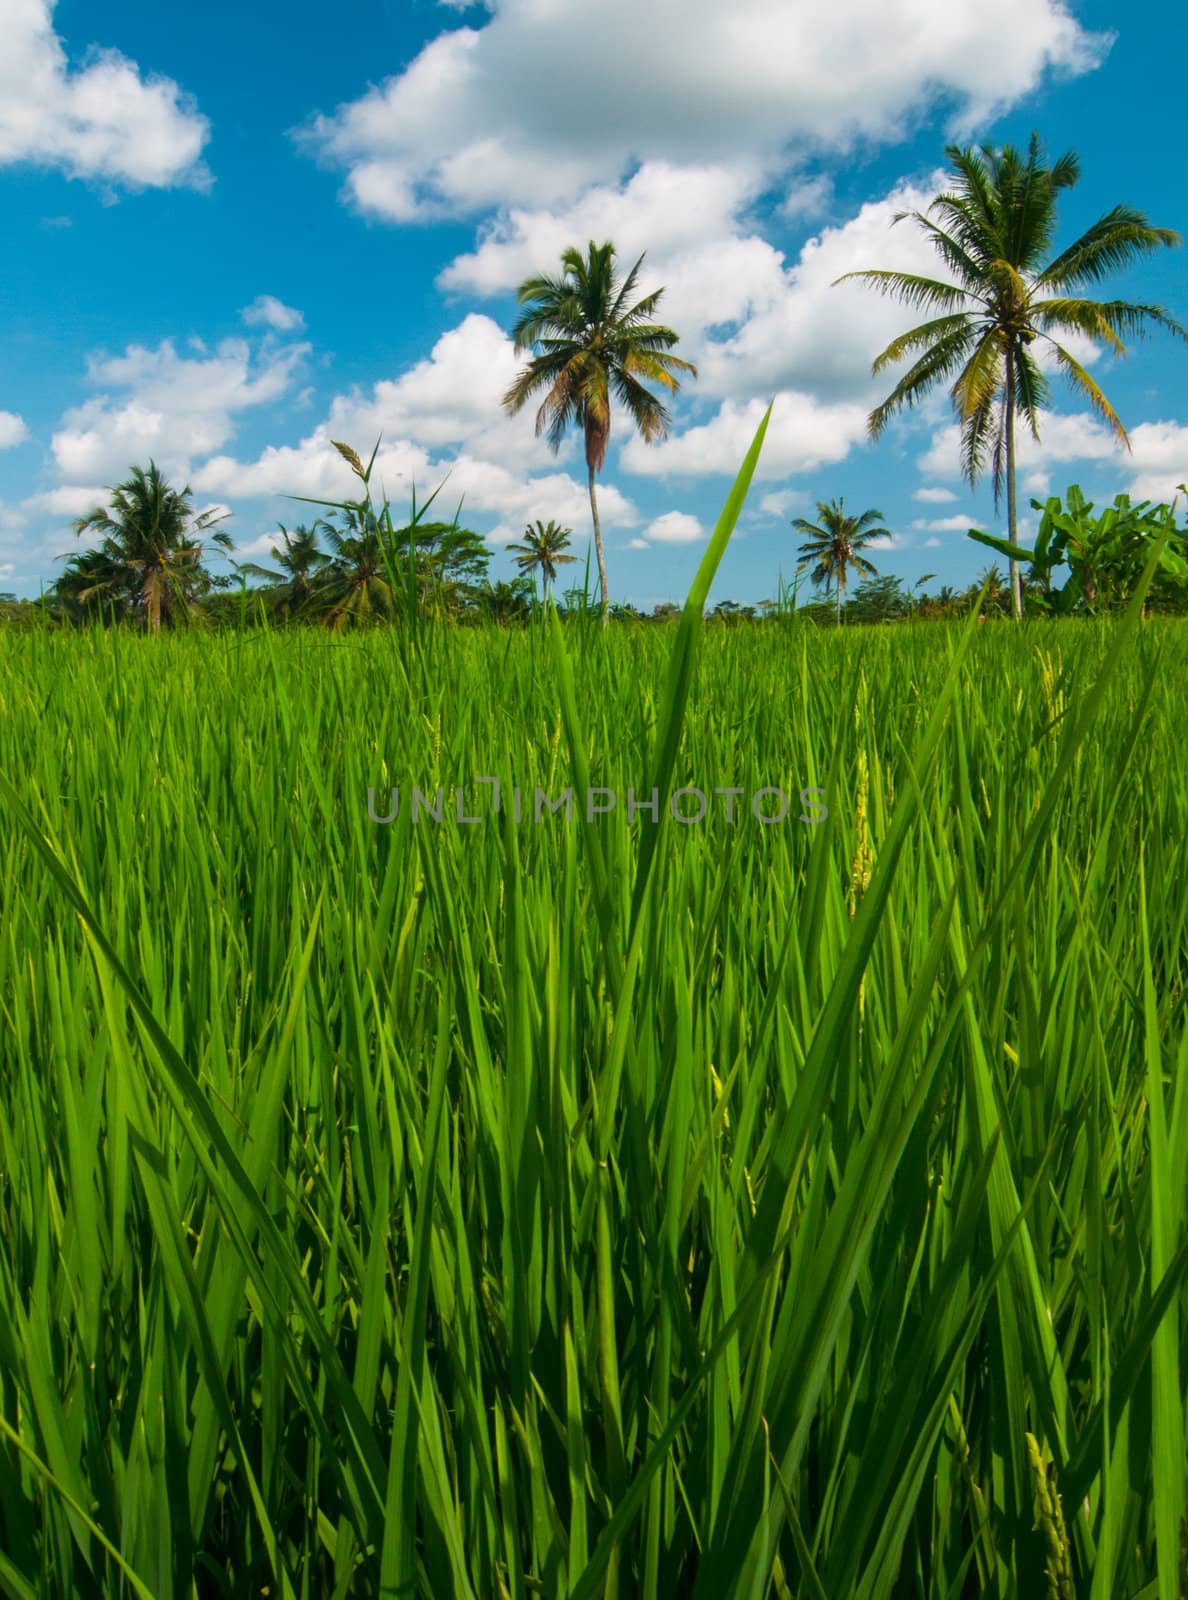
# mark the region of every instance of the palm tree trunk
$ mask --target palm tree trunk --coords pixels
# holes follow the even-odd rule
[[[842,624],[842,594],[844,586],[844,579],[841,573],[839,572],[837,583],[836,612],[836,623],[839,628]]]
[[[1013,546],[1017,541],[1017,513],[1014,420],[1015,405],[1013,352],[1008,348],[1006,359],[1006,455],[1008,522],[1008,539]],[[1022,598],[1020,568],[1013,555],[1010,559],[1010,578],[1014,619],[1018,621],[1022,619]]]
[[[608,624],[609,612],[609,598],[601,531],[597,508],[595,488],[595,474],[593,465],[588,463],[588,480],[601,594],[601,620],[604,627]]]

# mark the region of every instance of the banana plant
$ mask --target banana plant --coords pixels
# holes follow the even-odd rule
[[[1029,608],[1044,615],[1059,616],[1078,611],[1110,610],[1125,602],[1141,574],[1154,541],[1168,528],[1172,532],[1161,556],[1157,575],[1163,585],[1181,589],[1188,585],[1188,530],[1175,528],[1177,496],[1171,504],[1134,503],[1123,493],[1098,515],[1077,484],[1069,487],[1063,503],[1059,496],[1030,502],[1042,515],[1034,546],[1029,548],[972,528],[968,537],[1014,560],[1029,563],[1033,588],[1028,597]],[[1067,566],[1068,577],[1059,588],[1052,581],[1055,569]]]

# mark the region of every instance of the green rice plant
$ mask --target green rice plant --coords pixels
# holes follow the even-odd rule
[[[763,419],[675,629],[603,629],[548,611],[541,627],[180,634],[149,641],[117,630],[0,634],[0,1594],[25,1597],[390,1596],[855,1597],[1175,1600],[1183,1588],[1188,1345],[1188,753],[1179,735],[1188,635],[1175,620],[1138,617],[1150,566],[1124,618],[1012,630],[907,622],[867,629],[701,628],[701,615],[764,442]],[[779,787],[790,799],[785,821],[760,822],[754,798]],[[702,820],[678,822],[671,804],[691,787],[708,799]],[[573,814],[533,807],[573,787]],[[581,802],[599,788],[618,798],[600,813]]]

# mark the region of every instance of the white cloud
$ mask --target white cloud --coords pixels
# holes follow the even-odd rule
[[[621,548],[627,551],[636,551],[650,548],[648,540],[641,538],[633,538],[625,543]]]
[[[489,544],[500,545],[521,538],[527,523],[553,520],[580,533],[590,526],[588,487],[562,472],[536,476],[461,452],[452,460],[433,460],[428,450],[405,439],[380,447],[372,476],[377,500],[387,494],[395,517],[411,515],[411,489],[416,488],[418,510],[439,487],[428,516],[451,522],[457,509],[462,527],[495,515],[500,520],[485,534]],[[253,462],[240,462],[227,455],[213,457],[190,476],[195,492],[220,494],[232,499],[293,495],[334,501],[354,496],[361,487],[330,442],[339,435],[322,424],[296,446],[269,447]],[[641,517],[614,484],[600,483],[597,490],[600,519],[604,528],[637,526]],[[310,521],[320,514],[314,505],[293,511],[292,522]]]
[[[810,496],[806,490],[781,490],[768,493],[760,497],[757,506],[759,512],[769,517],[784,518],[791,512],[801,512],[810,505]]]
[[[44,512],[56,516],[84,516],[97,506],[106,504],[109,497],[106,489],[100,486],[78,485],[68,485],[31,496],[21,503],[27,510]]]
[[[924,541],[925,548],[937,548],[944,546],[944,541],[936,537],[930,537]]]
[[[1040,439],[1037,444],[1026,427],[1016,429],[1017,462],[1020,469],[1042,468],[1045,462],[1121,458],[1126,453],[1109,428],[1087,412],[1074,414],[1041,413],[1038,418]],[[958,478],[961,472],[959,426],[948,424],[934,432],[930,447],[917,463],[925,474]]]
[[[211,177],[199,158],[209,136],[209,122],[173,80],[153,73],[143,78],[138,67],[115,50],[93,46],[73,71],[52,23],[53,0],[5,0],[3,11],[4,44],[0,59],[0,166],[26,162],[64,170],[69,176],[99,179],[133,188],[185,186],[208,188]]]
[[[403,513],[415,484],[419,505],[450,475],[431,511],[450,521],[463,495],[462,517],[494,514],[499,520],[486,537],[495,545],[521,538],[525,524],[539,518],[584,531],[590,518],[582,434],[571,425],[557,457],[533,428],[544,390],[515,417],[507,417],[499,402],[522,365],[507,334],[490,318],[474,312],[438,338],[429,355],[398,376],[333,398],[327,417],[295,446],[269,447],[253,462],[220,453],[203,463],[190,477],[195,490],[234,498],[295,494],[339,500],[360,488],[331,442],[348,442],[366,460],[380,437],[374,480]],[[599,514],[606,527],[636,527],[641,517],[614,484],[598,483]],[[612,406],[612,442],[626,438],[630,423],[618,406]],[[573,462],[578,478],[554,469],[554,463]]]
[[[651,543],[666,544],[687,544],[697,542],[705,538],[706,534],[697,518],[682,512],[673,511],[664,514],[652,521],[644,531],[644,540]]]
[[[293,332],[304,327],[304,317],[301,311],[288,306],[272,295],[262,294],[241,311],[242,320],[249,326],[264,326],[279,332]]]
[[[970,516],[957,514],[943,518],[914,520],[911,526],[915,529],[938,532],[955,531],[966,532],[970,526],[974,525],[974,519]]]
[[[1188,482],[1188,426],[1168,421],[1141,423],[1128,430],[1133,453],[1126,459],[1133,473],[1127,489],[1134,499],[1170,503],[1178,493],[1180,512],[1185,510],[1186,496],[1179,486]]]
[[[14,564],[10,563],[0,564],[0,579],[7,579],[13,576],[16,570]]]
[[[843,460],[866,435],[866,407],[853,404],[821,404],[814,395],[792,392],[777,393],[753,481],[773,481]],[[649,445],[636,433],[623,446],[620,461],[624,469],[641,475],[662,476],[673,473],[687,476],[736,475],[768,406],[757,398],[744,403],[727,399],[710,422],[692,427],[667,441]]]
[[[1024,428],[1017,434],[1017,458],[1025,491],[1038,497],[1049,493],[1053,475],[1050,468],[1058,464],[1066,468],[1066,481],[1074,481],[1070,475],[1075,463],[1107,463],[1118,482],[1118,492],[1128,492],[1133,498],[1170,502],[1180,482],[1188,481],[1188,426],[1173,421],[1141,422],[1128,430],[1131,448],[1128,452],[1105,424],[1088,412],[1068,414],[1042,413],[1039,419],[1040,438],[1038,444]],[[928,449],[918,462],[923,472],[956,477],[960,474],[959,431],[955,424],[937,430]]]
[[[959,498],[957,494],[948,488],[936,486],[925,486],[917,489],[913,494],[913,499],[929,503],[947,503],[954,502]]]
[[[330,116],[318,115],[296,136],[307,149],[347,172],[346,193],[359,208],[397,222],[458,216],[504,204],[558,206],[589,185],[618,181],[643,149],[664,162],[787,165],[788,149],[844,150],[863,140],[899,141],[938,100],[951,105],[962,128],[982,123],[1035,90],[1049,71],[1081,73],[1101,61],[1110,40],[1085,33],[1059,0],[1005,0],[993,13],[976,0],[892,0],[876,9],[866,0],[838,0],[826,10],[802,0],[651,0],[649,29],[666,44],[659,58],[637,50],[638,9],[633,0],[604,0],[593,28],[575,0],[498,0],[495,17],[483,27],[458,27],[431,39],[408,66]],[[581,38],[581,72],[573,72],[574,37]]]
[[[655,317],[681,334],[672,353],[694,363],[698,375],[680,374],[681,391],[696,401],[727,398],[745,400],[759,392],[810,391],[822,400],[862,399],[868,412],[882,395],[885,379],[872,379],[871,360],[903,327],[904,309],[857,282],[834,287],[835,278],[872,265],[935,274],[939,259],[920,228],[891,226],[897,211],[926,208],[945,178],[933,172],[927,186],[901,184],[886,198],[864,205],[856,216],[809,239],[793,264],[755,232],[744,233],[746,210],[763,188],[758,169],[731,169],[719,163],[682,168],[649,159],[622,189],[601,186],[556,213],[516,208],[482,230],[479,248],[452,261],[435,280],[442,291],[489,295],[509,293],[547,264],[559,273],[561,252],[574,245],[584,257],[587,240],[616,242],[615,267],[620,283],[644,255],[632,299],[663,289]],[[712,338],[714,329],[733,329],[726,337]]]
[[[52,439],[52,451],[63,479],[88,482],[125,476],[131,463],[146,465],[150,457],[170,476],[186,477],[192,460],[218,449],[234,435],[234,417],[242,411],[276,400],[290,387],[294,369],[309,351],[308,344],[263,350],[254,366],[247,340],[224,340],[212,355],[194,359],[178,356],[172,341],[165,340],[155,349],[131,345],[119,358],[95,357],[88,360],[88,380],[106,390],[66,413]]]
[[[7,449],[23,443],[30,437],[28,428],[23,419],[17,414],[6,411],[0,411],[0,449]]]

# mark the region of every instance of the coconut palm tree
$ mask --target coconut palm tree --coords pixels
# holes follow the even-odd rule
[[[546,527],[538,519],[534,530],[531,524],[526,529],[524,543],[510,543],[506,549],[515,556],[515,565],[527,576],[537,567],[541,571],[543,596],[547,599],[548,585],[557,578],[557,565],[573,563],[577,558],[564,552],[568,548],[571,529],[558,527],[552,520]]]
[[[1081,298],[1079,292],[1159,248],[1181,243],[1177,232],[1151,226],[1143,212],[1117,205],[1045,265],[1056,228],[1057,196],[1080,178],[1079,158],[1070,151],[1048,168],[1038,136],[1032,134],[1026,161],[1013,146],[945,149],[956,178],[954,190],[938,195],[929,208],[940,220],[919,212],[898,213],[895,223],[909,216],[925,230],[955,280],[948,283],[904,272],[868,269],[844,274],[837,282],[856,277],[934,317],[893,340],[872,365],[874,374],[909,355],[917,358],[886,400],[869,415],[868,429],[876,438],[901,408],[914,404],[942,380],[955,377],[950,392],[962,432],[962,465],[972,488],[990,452],[996,510],[1005,481],[1010,543],[1017,536],[1015,420],[1021,414],[1038,442],[1038,414],[1047,404],[1050,387],[1033,348],[1037,339],[1051,348],[1056,364],[1129,449],[1127,433],[1096,381],[1053,335],[1072,331],[1100,341],[1116,354],[1126,353],[1121,335],[1141,335],[1150,321],[1188,339],[1184,329],[1160,306]],[[1011,558],[1011,587],[1015,617],[1023,615],[1019,567]]]
[[[995,563],[983,569],[978,575],[975,592],[979,594],[984,586],[986,591],[983,606],[984,611],[988,613],[1004,612],[1007,608],[1008,600],[1008,592],[1000,569]]]
[[[803,518],[793,519],[793,526],[808,538],[798,551],[813,568],[810,576],[814,585],[836,586],[837,595],[837,623],[841,626],[841,612],[849,568],[862,576],[875,576],[877,569],[873,563],[860,553],[877,537],[890,537],[888,530],[880,525],[883,513],[876,509],[869,509],[856,518],[844,514],[844,498],[817,503],[819,522],[815,524]]]
[[[501,399],[507,413],[515,415],[535,390],[549,388],[535,420],[538,437],[549,419],[549,444],[556,454],[570,416],[584,429],[589,489],[601,593],[602,622],[605,627],[609,613],[609,597],[594,477],[604,464],[611,426],[609,390],[612,386],[648,444],[667,435],[669,420],[665,407],[637,380],[637,376],[664,384],[674,394],[680,387],[669,368],[679,368],[696,376],[696,367],[680,358],[655,352],[678,343],[679,336],[668,328],[639,321],[652,313],[664,290],[656,290],[628,310],[623,309],[644,258],[642,254],[617,294],[613,268],[614,244],[607,242],[597,248],[591,239],[586,260],[572,247],[564,252],[562,278],[537,277],[524,281],[517,292],[518,303],[534,302],[512,330],[517,352],[541,343],[545,351],[527,365]]]
[[[342,506],[318,525],[324,530],[330,549],[330,557],[323,582],[318,584],[318,595],[326,605],[325,622],[332,629],[341,629],[351,623],[362,624],[393,618],[397,605],[390,576],[394,553],[374,511],[369,505]]]
[[[152,460],[148,472],[133,466],[129,480],[109,490],[111,501],[107,508],[97,507],[71,524],[76,537],[92,530],[102,535],[97,548],[70,559],[58,591],[84,605],[99,601],[143,615],[153,633],[180,614],[191,615],[197,599],[211,588],[211,578],[202,565],[204,543],[194,534],[204,534],[230,514],[211,508],[195,516],[191,508],[191,489],[174,490]],[[229,549],[233,543],[224,530],[211,534],[211,541]]]
[[[270,592],[279,611],[285,615],[295,615],[302,611],[313,597],[318,579],[331,559],[319,548],[317,530],[300,525],[291,534],[281,523],[280,528],[283,544],[270,546],[270,555],[279,571],[252,563],[234,564],[239,572],[268,580],[272,586]]]
[[[488,581],[479,596],[480,611],[498,625],[505,626],[513,622],[524,621],[531,615],[535,597],[532,581],[522,576],[514,579],[509,583],[505,580]]]

